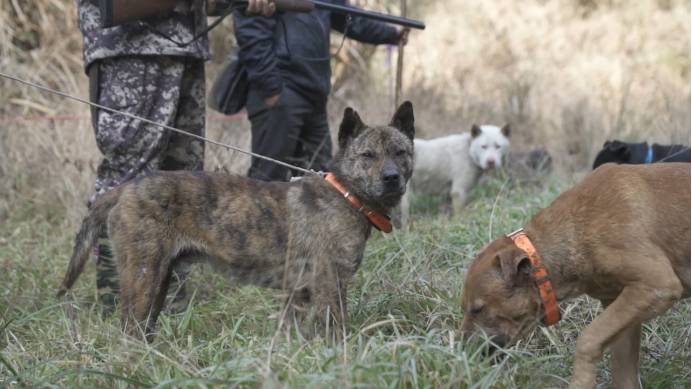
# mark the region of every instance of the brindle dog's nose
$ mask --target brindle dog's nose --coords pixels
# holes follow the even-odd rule
[[[400,177],[399,173],[394,169],[388,169],[383,172],[382,179],[386,186],[398,186]]]

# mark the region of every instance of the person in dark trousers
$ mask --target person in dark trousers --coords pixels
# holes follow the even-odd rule
[[[89,78],[90,101],[118,111],[143,117],[155,122],[172,126],[194,135],[205,136],[205,76],[204,61],[211,59],[208,40],[204,37],[187,46],[181,47],[174,42],[187,42],[206,28],[206,8],[200,6],[189,14],[168,11],[149,17],[147,23],[166,35],[158,34],[134,20],[112,28],[102,28],[100,24],[100,9],[89,0],[78,0],[78,21],[83,40],[84,69]],[[92,107],[91,116],[97,146],[104,156],[96,172],[95,192],[87,204],[88,208],[103,193],[128,181],[157,170],[183,170],[202,171],[204,164],[204,143],[200,140],[104,110]],[[100,229],[98,241],[94,248],[97,294],[104,318],[112,313],[120,292],[120,279],[105,223]],[[169,289],[171,299],[168,310],[174,313],[184,311],[189,301],[183,274],[174,273]],[[276,7],[265,0],[248,0],[247,14],[269,16],[274,14]]]
[[[238,58],[247,71],[250,86],[246,103],[246,107],[252,128],[252,152],[305,168],[325,171],[332,156],[332,146],[326,106],[331,86],[330,29],[344,33],[346,37],[370,44],[398,44],[401,39],[406,44],[409,29],[359,17],[352,18],[325,10],[315,9],[309,13],[276,13],[273,18],[247,16],[238,11],[234,13],[234,30],[239,47]],[[290,169],[269,161],[253,158],[248,177],[269,181],[285,181],[290,179]],[[347,0],[332,0],[334,4],[351,6]]]

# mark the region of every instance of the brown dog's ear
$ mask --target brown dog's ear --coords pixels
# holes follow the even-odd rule
[[[395,113],[392,118],[389,126],[396,128],[409,138],[412,142],[415,136],[414,117],[412,103],[409,101],[405,101],[400,105]]]
[[[344,115],[340,126],[338,136],[338,142],[340,149],[345,149],[349,140],[355,138],[359,135],[366,129],[366,125],[362,121],[357,112],[348,106],[344,111]]]
[[[471,131],[472,138],[475,138],[480,135],[482,131],[481,130],[479,126],[473,123]]]
[[[531,282],[531,263],[527,253],[524,251],[516,247],[512,247],[504,250],[497,253],[495,260],[501,268],[504,281],[513,285],[523,285]]]
[[[501,130],[502,134],[506,137],[510,137],[511,129],[510,124],[506,124],[505,126],[501,128]]]

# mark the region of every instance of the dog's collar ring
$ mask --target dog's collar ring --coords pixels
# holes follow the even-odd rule
[[[369,219],[375,228],[385,233],[390,233],[392,230],[391,218],[387,215],[376,212],[369,208],[366,208],[364,204],[354,196],[339,183],[333,173],[327,173],[325,180],[332,184],[337,190],[343,194],[344,198],[348,199],[358,210],[361,213]]]
[[[535,286],[537,286],[542,303],[541,308],[544,315],[542,321],[545,326],[549,326],[556,323],[561,319],[561,315],[557,305],[557,299],[549,276],[541,258],[534,246],[522,228],[508,235],[507,235],[517,247],[526,252],[532,265]]]

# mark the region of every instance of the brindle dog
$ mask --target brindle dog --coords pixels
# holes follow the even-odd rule
[[[145,330],[147,340],[151,341],[173,271],[184,272],[193,263],[205,263],[237,282],[289,290],[289,297],[284,306],[284,323],[301,322],[310,305],[316,305],[318,324],[339,336],[347,318],[347,286],[363,260],[365,245],[372,228],[371,222],[329,182],[317,174],[310,174],[293,182],[263,182],[232,174],[181,171],[177,172],[156,172],[121,185],[102,195],[91,207],[76,238],[73,254],[63,282],[57,294],[62,297],[81,275],[97,236],[98,226],[106,221],[121,279],[122,305],[121,325],[131,336]],[[337,181],[374,212],[387,213],[398,203],[413,172],[414,117],[412,103],[404,102],[397,110],[389,125],[369,126],[364,124],[357,113],[350,108],[345,110],[338,136],[339,150],[329,166]]]

